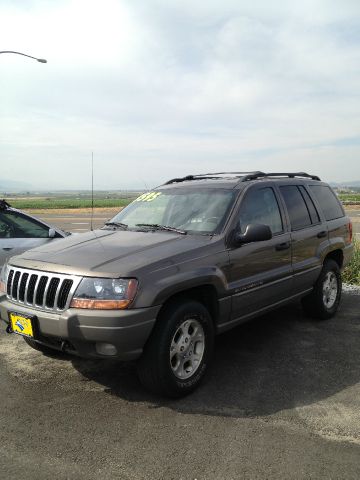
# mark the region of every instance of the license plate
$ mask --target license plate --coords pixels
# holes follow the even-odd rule
[[[33,318],[29,317],[13,312],[9,313],[10,325],[12,332],[20,335],[29,337],[34,339],[34,331]]]

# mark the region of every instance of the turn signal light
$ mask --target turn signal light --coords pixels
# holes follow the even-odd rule
[[[110,310],[123,309],[127,308],[131,302],[131,300],[107,300],[89,299],[75,298],[71,301],[70,308],[93,309]]]

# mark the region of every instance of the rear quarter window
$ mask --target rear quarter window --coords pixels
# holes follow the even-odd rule
[[[328,186],[318,185],[310,185],[310,190],[314,195],[318,202],[322,210],[327,221],[343,217],[344,213],[342,206],[339,201],[335,194]]]

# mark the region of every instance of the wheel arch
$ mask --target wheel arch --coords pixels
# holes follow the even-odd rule
[[[171,304],[177,302],[189,300],[197,301],[203,305],[208,311],[215,327],[219,317],[219,307],[218,294],[216,289],[214,285],[208,284],[203,284],[197,286],[181,290],[169,296],[164,302],[158,314],[159,317],[163,311]]]
[[[331,259],[335,261],[338,265],[340,269],[343,267],[344,257],[343,251],[341,249],[337,249],[330,252],[325,256],[324,261],[324,262],[329,259]]]

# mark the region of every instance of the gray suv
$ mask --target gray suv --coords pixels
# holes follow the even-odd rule
[[[215,335],[230,329],[256,316],[297,299],[301,299],[305,312],[316,319],[330,319],[337,311],[341,295],[341,270],[349,261],[353,251],[351,223],[332,189],[317,177],[303,173],[236,173],[197,174],[175,179],[139,197],[100,229],[37,248],[12,258],[2,269],[0,288],[0,313],[7,326],[7,332],[22,335],[30,346],[45,353],[53,349],[86,357],[117,358],[123,360],[138,360],[138,375],[146,388],[166,396],[179,397],[192,391],[203,378],[212,356]]]

